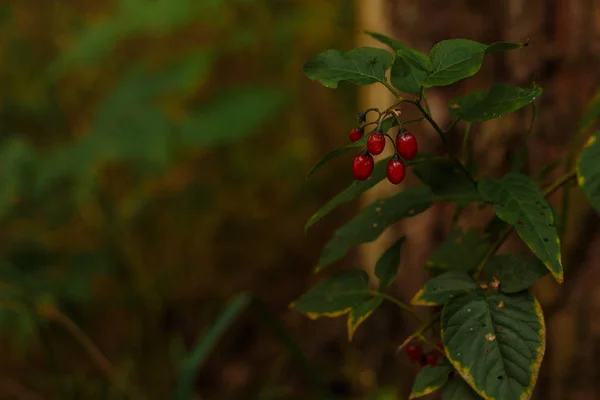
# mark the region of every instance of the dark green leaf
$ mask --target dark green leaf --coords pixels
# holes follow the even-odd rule
[[[344,257],[352,247],[375,240],[386,228],[402,219],[416,215],[428,209],[432,205],[433,195],[430,189],[426,186],[408,187],[396,195],[374,202],[348,223],[336,231],[334,236],[325,247],[321,255],[317,269],[321,269]]]
[[[577,182],[583,192],[598,214],[600,211],[600,142],[598,138],[600,135],[600,130],[590,137],[580,152],[577,168]]]
[[[418,164],[413,167],[413,171],[418,178],[425,184],[431,188],[437,200],[449,201],[461,205],[467,205],[481,199],[476,187],[463,170],[458,167],[451,160],[445,159],[437,159]]]
[[[409,399],[413,399],[422,397],[432,393],[438,390],[448,381],[449,375],[452,371],[452,369],[448,363],[443,360],[440,364],[434,367],[427,365],[421,369],[414,380]]]
[[[482,398],[459,376],[455,376],[448,380],[447,384],[443,386],[442,393],[442,400],[481,400]]]
[[[346,81],[358,85],[366,85],[378,82],[387,83],[385,73],[392,64],[393,60],[393,55],[384,50],[370,47],[361,47],[345,52],[334,50],[328,50],[316,56],[304,64],[304,72],[311,80],[315,80],[330,88],[336,88],[340,82]]]
[[[539,279],[545,276],[548,272],[544,265],[536,258],[526,257],[519,255],[512,254],[508,255],[497,255],[491,258],[486,264],[482,272],[482,278],[488,281],[497,280],[500,284],[499,289],[505,293],[516,293],[527,289]]]
[[[366,31],[366,33],[382,43],[387,45],[397,52],[397,56],[401,56],[416,68],[423,71],[430,71],[432,68],[430,58],[421,52],[404,45],[397,41],[384,35],[372,32]]]
[[[478,287],[474,280],[465,272],[455,271],[451,271],[432,278],[426,283],[424,287],[417,292],[411,301],[411,305],[434,306],[443,305],[459,293],[476,289]]]
[[[495,42],[488,46],[486,50],[486,54],[499,51],[505,51],[516,50],[527,46],[528,45],[527,41],[526,43],[521,43],[515,44],[517,43],[501,42]]]
[[[363,322],[382,304],[383,300],[381,297],[373,297],[362,302],[352,307],[349,314],[347,323],[348,333],[349,340],[352,340],[354,334],[359,325]]]
[[[343,315],[351,311],[353,307],[357,306],[369,296],[368,276],[364,270],[348,270],[335,273],[315,285],[306,293],[290,305],[290,307],[305,314],[312,319],[324,316],[329,317],[335,317]]]
[[[447,357],[459,374],[481,395],[487,399],[518,400],[530,398],[545,350],[545,328],[541,307],[535,298],[528,292],[510,295],[478,289],[477,290],[453,297],[443,309],[441,319],[443,341]]]
[[[465,232],[458,229],[453,229],[443,243],[437,247],[425,265],[426,269],[432,272],[437,273],[448,271],[457,271],[470,272],[474,269],[487,250],[490,244],[487,240],[479,235],[473,229]]]
[[[427,72],[417,68],[402,54],[398,52],[391,69],[390,78],[392,85],[401,91],[407,93],[418,93],[421,89],[421,82],[423,82],[427,76]]]
[[[483,180],[479,182],[479,190],[483,198],[491,203],[498,217],[508,223],[513,225],[521,238],[550,271],[559,283],[563,281],[563,270],[561,259],[560,243],[555,224],[555,219],[550,206],[533,179],[524,175],[515,173],[509,173],[500,180]]]
[[[396,277],[399,268],[401,255],[401,247],[405,241],[405,237],[402,237],[386,250],[380,257],[375,266],[375,274],[379,280],[379,290],[382,291],[389,287]]]
[[[511,86],[503,83],[495,83],[490,90],[475,91],[459,98],[451,100],[448,107],[450,113],[453,117],[468,121],[475,122],[485,121],[503,116],[513,112],[531,103],[542,94],[542,89],[537,87],[529,88],[523,88]]]

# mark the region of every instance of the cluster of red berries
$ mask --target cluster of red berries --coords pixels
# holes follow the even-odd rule
[[[409,161],[413,160],[417,153],[418,149],[416,138],[414,134],[401,128],[395,139],[395,153],[392,159],[388,162],[387,169],[387,178],[393,184],[398,184],[402,182],[405,176],[406,171],[406,167],[403,160]],[[366,180],[372,174],[374,167],[374,162],[373,155],[378,155],[382,153],[385,148],[386,140],[386,136],[393,139],[382,131],[380,125],[374,131],[370,133],[367,139],[367,145],[366,149],[356,156],[353,163],[353,173],[356,180]],[[355,142],[361,139],[364,134],[364,127],[353,128],[349,136],[351,141]]]
[[[443,345],[440,341],[438,344],[438,349],[431,351],[427,353],[424,353],[421,344],[410,344],[405,348],[405,352],[407,356],[412,362],[419,363],[420,367],[425,367],[423,366],[429,365],[433,367],[437,366],[439,362],[443,356]]]

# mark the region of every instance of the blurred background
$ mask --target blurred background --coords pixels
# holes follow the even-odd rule
[[[301,69],[305,60],[328,48],[348,49],[361,45],[380,46],[361,33],[364,29],[387,34],[426,53],[439,40],[462,37],[485,42],[531,40],[528,49],[487,57],[478,76],[428,94],[433,115],[442,126],[449,122],[445,102],[467,91],[487,87],[495,80],[527,87],[533,80],[545,88],[531,135],[526,136],[531,109],[474,127],[474,145],[482,176],[503,173],[516,152],[527,144],[526,170],[535,176],[550,162],[565,156],[578,118],[600,82],[600,0],[513,0],[505,2],[408,0],[3,0],[0,4],[0,336],[0,399],[311,399],[329,393],[344,399],[406,399],[416,370],[395,349],[416,326],[387,303],[360,327],[349,344],[343,319],[312,320],[288,309],[288,305],[319,278],[312,271],[322,247],[336,229],[362,206],[399,188],[382,182],[358,203],[344,205],[304,234],[304,223],[319,207],[351,182],[350,163],[354,153],[341,156],[307,181],[306,172],[329,150],[346,144],[358,110],[390,103],[386,93],[377,87],[328,89],[306,79]],[[575,188],[571,197],[564,254],[566,282],[561,288],[546,278],[534,287],[545,309],[549,334],[547,352],[535,395],[537,399],[597,399],[599,388],[600,327],[596,317],[600,311],[599,220]],[[391,293],[408,301],[427,277],[421,266],[448,232],[453,208],[439,205],[394,227],[379,240],[352,253],[342,264],[371,270],[381,250],[403,233],[407,238],[399,279]],[[422,150],[440,151],[436,136],[425,124],[414,127]],[[208,341],[199,341],[234,298],[228,325]],[[476,213],[464,213],[458,224],[467,228],[479,222]],[[523,251],[514,237],[501,251]],[[558,167],[548,178],[562,173]]]

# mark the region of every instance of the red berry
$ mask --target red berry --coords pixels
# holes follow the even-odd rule
[[[404,163],[398,158],[394,157],[388,162],[387,167],[387,177],[389,181],[393,184],[398,184],[402,182],[405,176],[406,170]]]
[[[372,156],[366,152],[363,151],[358,155],[354,158],[352,169],[353,167],[353,173],[356,180],[366,180],[371,174],[374,168],[374,161]]]
[[[437,344],[438,349],[443,353],[444,351],[444,345],[442,341],[439,341]]]
[[[349,136],[349,137],[352,142],[356,142],[361,139],[364,134],[364,129],[362,128],[353,128],[350,133]]]
[[[396,138],[396,148],[399,155],[403,158],[408,161],[413,160],[416,155],[418,151],[418,146],[416,138],[411,132],[406,132],[399,134]]]
[[[428,354],[425,358],[425,363],[433,367],[437,366],[437,365],[439,361],[439,357],[434,353],[430,353],[432,354]]]
[[[382,153],[385,147],[385,143],[386,139],[384,135],[375,131],[368,136],[367,143],[367,149],[370,153],[374,155],[378,155]]]
[[[405,352],[407,356],[412,362],[416,362],[421,360],[422,354],[422,349],[420,345],[411,345],[413,344],[409,345],[405,348]]]

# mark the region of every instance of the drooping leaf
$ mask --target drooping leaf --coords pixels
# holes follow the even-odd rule
[[[519,400],[530,398],[545,350],[545,328],[541,307],[535,298],[527,292],[510,295],[479,289],[453,297],[442,310],[441,322],[442,328],[441,332],[446,355],[458,373],[483,397],[487,399]]]
[[[452,39],[439,42],[432,49],[430,55],[432,70],[422,84],[424,87],[445,86],[474,75],[481,67],[484,54],[491,52],[502,50],[511,50],[523,47],[523,45],[506,43],[496,43],[488,45],[465,39]]]
[[[425,268],[431,272],[436,273],[440,273],[448,271],[458,271],[469,272],[473,270],[486,252],[490,244],[485,238],[478,235],[476,231],[472,230],[464,232],[458,229],[453,229],[443,243],[437,247],[426,263]]]
[[[386,228],[402,219],[417,215],[430,207],[434,196],[427,186],[417,186],[407,188],[395,195],[375,202],[365,209],[348,223],[336,231],[333,238],[329,241],[322,252],[317,270],[321,269],[344,257],[351,248],[357,245],[375,240]]]
[[[443,305],[459,293],[472,290],[479,288],[474,280],[465,272],[457,271],[451,271],[432,278],[426,283],[424,287],[417,292],[411,301],[411,305],[432,306],[436,306]]]
[[[436,159],[428,162],[420,163],[413,167],[413,171],[418,178],[425,184],[431,188],[437,200],[449,201],[461,205],[467,205],[473,202],[480,200],[480,196],[476,186],[469,178],[462,169],[449,159]]]
[[[196,111],[183,120],[179,127],[179,133],[182,147],[191,147],[225,145],[253,134],[257,133],[257,128],[271,118],[275,118],[278,111],[285,106],[289,98],[286,92],[275,88],[241,87],[220,95],[205,106]]]
[[[600,213],[600,165],[598,161],[600,156],[600,142],[598,139],[600,135],[600,130],[590,137],[580,152],[577,168],[577,181],[579,186],[597,213]]]
[[[467,121],[476,122],[485,121],[503,116],[518,110],[531,103],[542,94],[542,89],[538,87],[528,88],[521,88],[502,83],[495,83],[491,89],[472,92],[464,96],[451,100],[448,106],[450,114],[454,117]]]
[[[497,280],[499,283],[499,290],[505,293],[515,293],[526,290],[538,280],[546,275],[548,271],[540,260],[536,258],[523,256],[514,254],[508,254],[504,255],[497,255],[493,257],[487,262],[482,271],[482,278],[488,281]]]
[[[382,297],[372,297],[352,307],[349,314],[347,323],[348,333],[349,340],[351,341],[355,332],[359,325],[363,322],[381,305],[383,301]]]
[[[360,140],[356,142],[352,142],[344,146],[335,149],[326,154],[307,174],[307,179],[329,162],[338,156],[343,154],[352,149],[366,146],[368,134],[366,133]],[[381,128],[383,132],[387,132],[391,128],[397,125],[397,121],[394,117],[390,117],[383,120]]]
[[[563,272],[559,239],[555,224],[555,219],[551,207],[532,178],[516,173],[509,173],[500,180],[483,180],[479,182],[479,191],[485,200],[492,203],[493,208],[499,218],[514,226],[519,235],[537,257],[542,261],[558,282],[563,282]]]
[[[375,266],[375,274],[379,280],[379,290],[382,291],[389,287],[396,277],[399,268],[401,255],[401,247],[405,241],[405,237],[401,237],[380,256]]]
[[[437,366],[433,367],[429,365],[424,366],[419,372],[414,380],[409,399],[413,399],[422,397],[432,393],[440,389],[448,380],[449,376],[453,369],[444,359]]]
[[[318,81],[325,86],[331,88],[337,88],[338,84],[344,81],[359,85],[366,85],[378,82],[386,82],[385,72],[392,65],[393,57],[389,52],[382,49],[367,47],[361,47],[345,52],[331,49],[319,54],[304,64],[304,71],[308,78]]]
[[[445,384],[442,390],[442,400],[481,400],[482,398],[459,376],[454,376]]]
[[[335,273],[313,286],[311,289],[290,305],[290,307],[305,314],[312,319],[324,316],[329,317],[335,317],[343,315],[351,311],[353,307],[357,306],[365,300],[369,295],[368,276],[364,270],[346,270]]]

